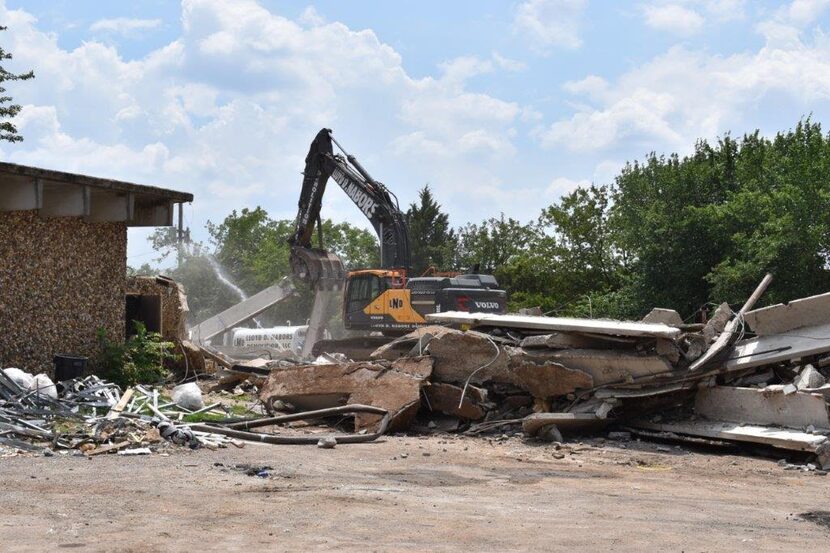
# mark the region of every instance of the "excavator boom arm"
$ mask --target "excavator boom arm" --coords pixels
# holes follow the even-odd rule
[[[293,252],[312,249],[312,241],[315,225],[319,224],[321,205],[327,182],[331,178],[338,184],[372,224],[379,239],[381,250],[381,268],[410,268],[411,254],[408,228],[395,198],[382,183],[375,181],[353,156],[347,154],[345,158],[333,152],[331,130],[322,128],[312,143],[306,161],[302,189],[299,202],[295,233],[289,240]]]

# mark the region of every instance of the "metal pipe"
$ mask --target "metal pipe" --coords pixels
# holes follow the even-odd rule
[[[363,443],[374,441],[386,432],[391,418],[387,410],[373,406],[361,405],[350,405],[346,406],[275,417],[237,424],[245,424],[247,428],[310,418],[346,413],[360,413],[383,414],[377,433],[368,434],[332,435],[297,436],[279,436],[246,431],[209,424],[192,424],[188,426],[193,430],[223,435],[241,440],[278,445],[305,445],[316,444],[322,438],[334,438],[338,444]]]

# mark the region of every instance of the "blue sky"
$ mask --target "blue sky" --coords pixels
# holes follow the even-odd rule
[[[758,128],[767,135],[790,127],[806,114],[825,124],[830,114],[830,39],[823,33],[830,21],[830,0],[759,1],[737,0],[648,0],[632,2],[594,0],[282,2],[271,0],[158,0],[107,2],[80,0],[0,0],[0,20],[10,28],[0,39],[15,56],[11,69],[35,69],[37,80],[10,85],[10,91],[24,107],[17,121],[26,141],[0,147],[4,160],[193,191],[197,199],[185,214],[196,238],[205,239],[204,222],[221,220],[231,209],[261,205],[276,217],[293,218],[307,144],[324,125],[406,204],[415,199],[418,188],[428,181],[456,225],[504,213],[526,221],[577,185],[609,182],[625,162],[643,158],[648,152],[689,152],[698,137],[714,139],[730,130],[735,136]],[[329,190],[323,215],[365,226],[360,213],[337,188]],[[130,230],[129,263],[136,265],[151,258],[145,230]]]

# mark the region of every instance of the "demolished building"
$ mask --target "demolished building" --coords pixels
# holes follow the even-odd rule
[[[175,205],[193,201],[193,195],[162,188],[8,163],[0,163],[0,325],[0,365],[18,367],[36,372],[50,368],[54,355],[63,353],[93,358],[99,353],[98,332],[101,328],[112,341],[123,341],[128,329],[128,286],[126,274],[127,228],[169,226],[173,224]],[[142,308],[150,320],[156,317],[152,306]]]

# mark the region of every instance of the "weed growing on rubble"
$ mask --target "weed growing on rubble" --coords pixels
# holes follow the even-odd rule
[[[174,343],[164,341],[159,333],[147,331],[146,326],[138,321],[134,321],[136,334],[126,340],[123,344],[110,341],[107,337],[103,329],[99,329],[98,335],[103,351],[101,362],[101,376],[117,384],[123,388],[140,383],[157,383],[162,381],[169,375],[164,362],[175,360],[176,356],[172,353],[174,349]]]

